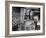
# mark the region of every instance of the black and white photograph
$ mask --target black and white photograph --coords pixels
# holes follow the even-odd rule
[[[40,30],[40,8],[36,7],[14,7],[13,5],[12,10],[12,31],[27,31],[36,30]]]
[[[45,4],[44,3],[30,2],[21,2],[17,1],[19,2],[15,1],[9,1],[7,2],[6,0],[6,4],[5,7],[6,5],[5,10],[6,8],[5,13],[6,11],[5,15],[6,19],[5,17],[5,34],[6,32],[5,36],[8,37],[13,37],[26,36],[34,36],[41,35],[45,35]]]
[[[26,34],[28,33],[31,34],[29,33],[34,34],[32,33],[38,34],[36,33],[40,34],[38,33],[43,33],[43,6],[41,5],[37,5],[25,4],[10,4],[9,11],[10,9],[9,13],[10,11],[9,16],[10,14],[9,19],[9,33],[12,34]]]

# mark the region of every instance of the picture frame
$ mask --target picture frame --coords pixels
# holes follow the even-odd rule
[[[6,37],[12,37],[13,36],[13,37],[18,37],[18,36],[35,36],[35,35],[44,35],[45,34],[45,4],[44,3],[34,3],[34,2],[17,2],[17,1],[7,1],[5,2],[5,35]],[[27,13],[31,9],[31,10],[35,10],[36,11],[36,10],[40,12],[37,12],[41,14],[36,14],[36,16],[38,15],[38,19],[40,15],[40,19],[41,21],[40,22],[41,24],[40,24],[41,26],[39,27],[39,30],[36,30],[38,27],[35,30],[34,29],[33,30],[31,30],[32,29],[31,27],[33,26],[30,27],[29,25],[27,25],[27,23],[30,23],[26,21],[29,20],[32,14],[29,14]],[[19,30],[16,30],[16,28],[15,29],[12,29],[12,28],[15,28],[13,27],[14,25],[13,25],[13,22],[14,22],[13,17],[14,17],[14,14],[19,16],[19,14],[20,14],[21,16],[20,16],[21,20],[19,22],[23,23],[24,22],[24,24],[26,24],[23,28],[21,28],[19,27],[19,28],[17,28],[17,29],[19,29]],[[22,9],[26,9],[27,10],[26,12],[27,14],[24,14],[24,10],[22,14],[21,13],[15,13],[13,14],[14,11],[16,12],[20,12],[19,10],[21,10],[22,13]],[[29,29],[26,29],[26,27],[28,27],[29,26]],[[33,25],[34,28],[36,27]],[[25,28],[23,31],[22,29]],[[25,20],[27,23],[25,23]],[[27,10],[29,8],[29,10]],[[25,19],[25,17],[27,18]],[[36,12],[34,13],[35,14]],[[34,20],[33,23],[35,20]],[[32,20],[31,23],[32,23]],[[19,25],[22,26],[22,25]],[[21,24],[19,23],[19,24]],[[16,10],[16,11],[15,11]],[[23,14],[24,14],[24,15]],[[22,15],[23,15],[23,16]],[[27,16],[26,15],[27,15]],[[34,18],[34,17],[33,17]],[[15,19],[15,18],[14,18]],[[24,19],[23,19],[24,18]],[[29,18],[29,19],[28,18]],[[13,20],[13,21],[12,21]],[[16,21],[15,21],[16,22]],[[18,23],[18,22],[17,22]],[[13,26],[12,26],[13,25]],[[29,30],[30,29],[30,30]],[[40,30],[41,29],[41,30]],[[30,30],[31,30],[31,31]]]

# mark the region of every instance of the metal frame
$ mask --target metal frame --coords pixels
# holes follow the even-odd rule
[[[17,1],[19,2],[15,1],[5,1],[5,37],[10,37],[14,36],[12,37],[24,36],[31,36],[40,35],[44,35],[45,33],[45,3],[40,3],[28,2],[21,2]],[[39,33],[35,34],[37,33],[27,34],[17,34],[9,35],[9,4],[15,4],[13,3],[19,3],[24,4],[28,4],[32,5],[30,4],[35,5],[42,5],[43,7],[43,33]]]

